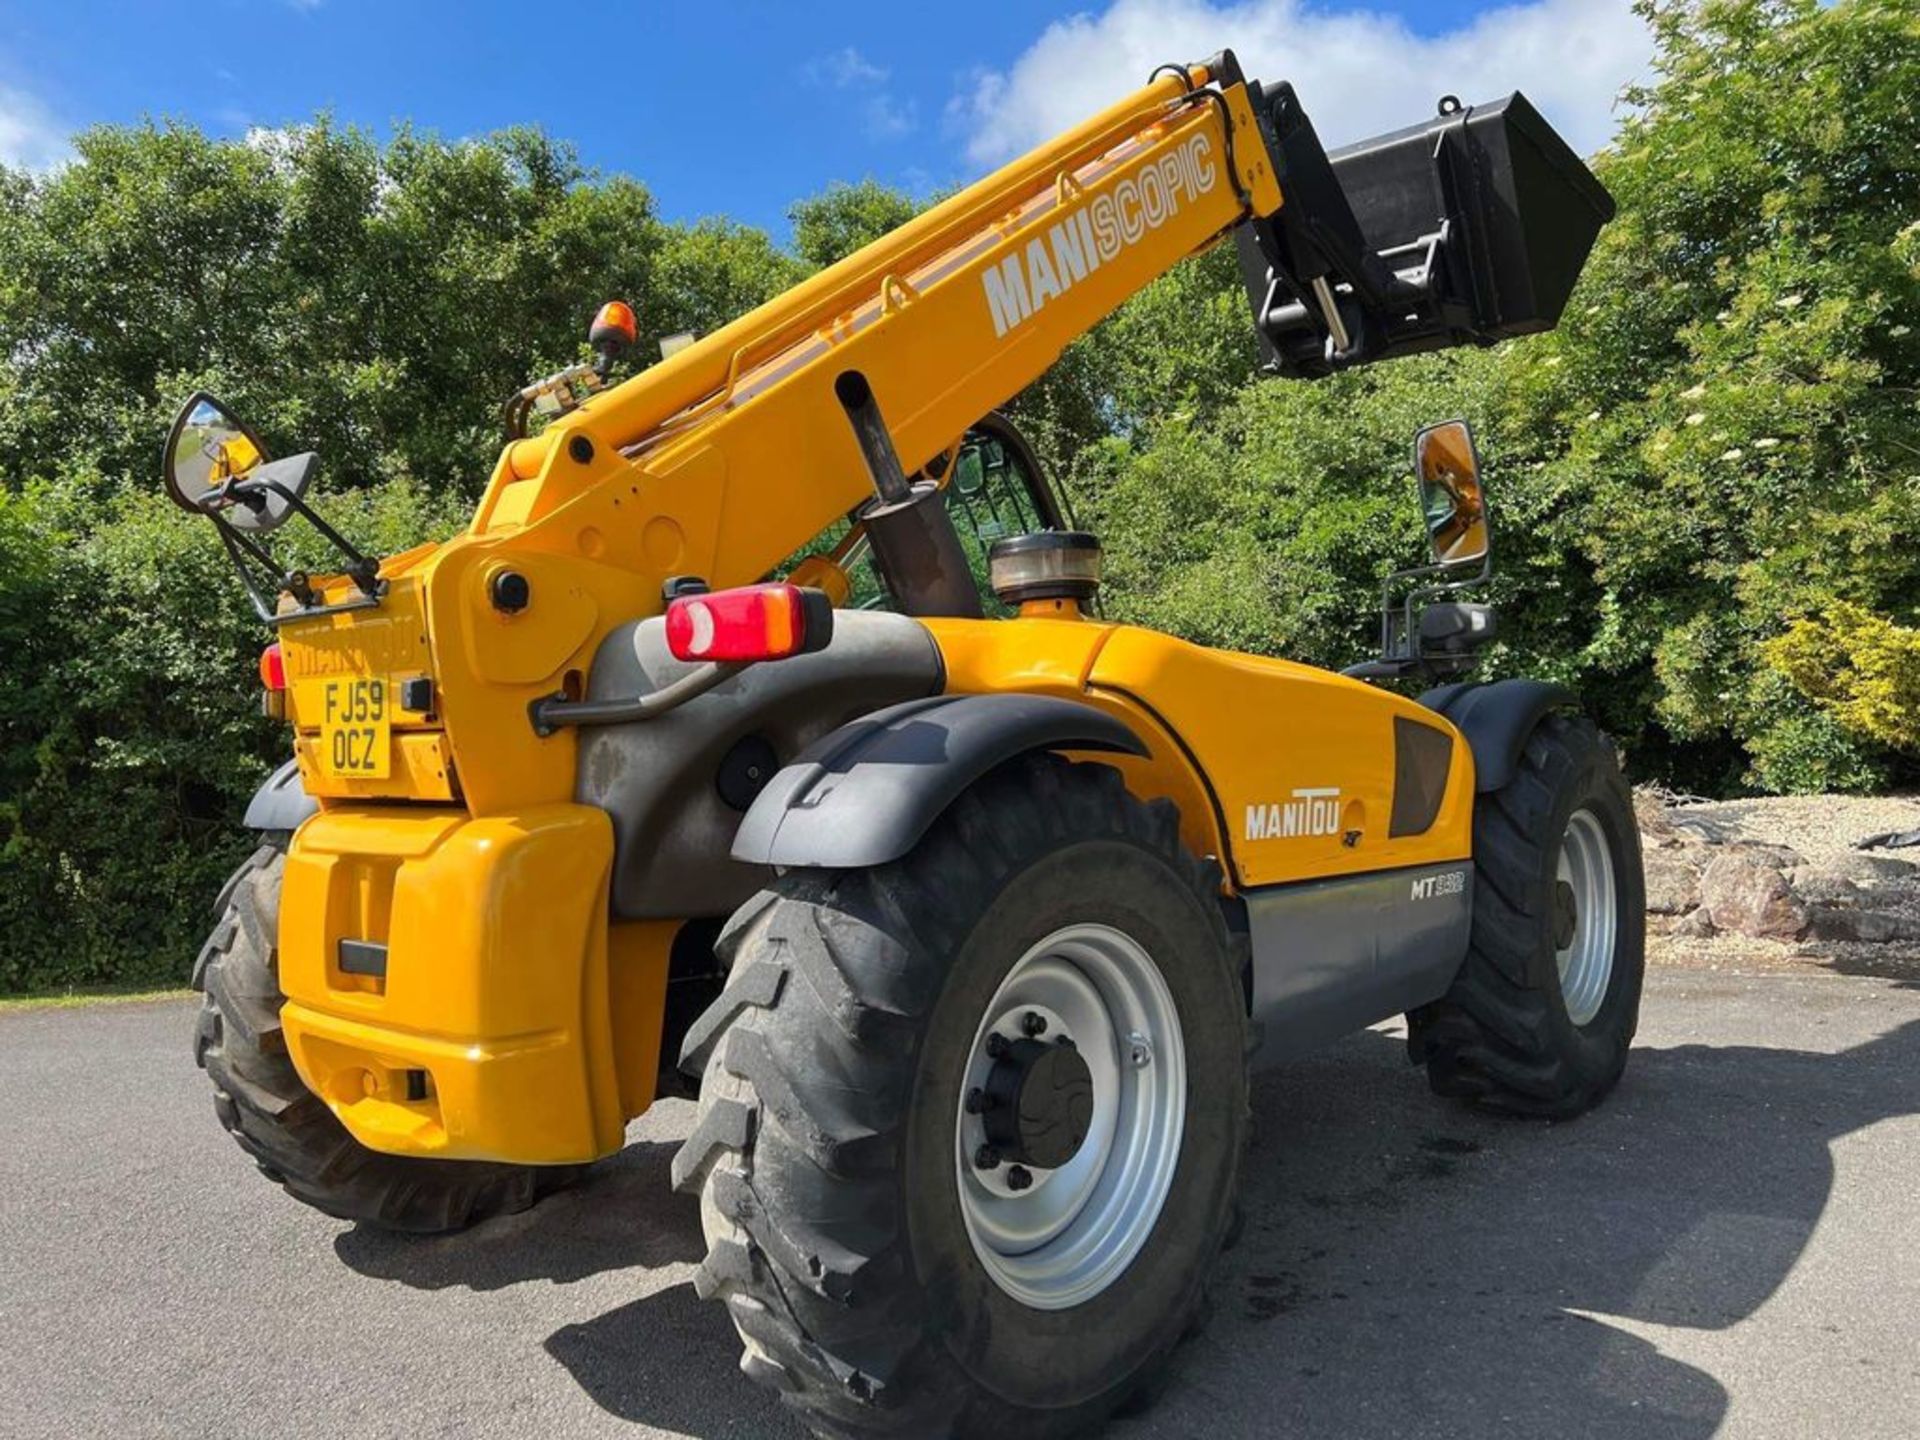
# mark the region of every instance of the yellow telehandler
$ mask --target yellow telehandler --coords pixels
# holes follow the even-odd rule
[[[271,1181],[331,1216],[437,1232],[522,1208],[622,1146],[625,1126],[664,1093],[698,1098],[672,1179],[697,1199],[709,1249],[695,1283],[738,1327],[745,1369],[829,1436],[1061,1436],[1095,1426],[1141,1388],[1200,1314],[1210,1265],[1234,1228],[1252,1069],[1400,1013],[1436,1091],[1506,1111],[1565,1118],[1595,1104],[1621,1076],[1641,996],[1643,879],[1631,804],[1612,747],[1554,684],[1465,679],[1496,617],[1459,593],[1490,574],[1490,520],[1471,437],[1457,421],[1421,433],[1414,456],[1432,559],[1388,582],[1380,657],[1345,674],[1203,648],[1099,616],[1100,544],[1072,520],[1001,407],[1104,316],[1184,257],[1231,238],[1268,370],[1295,378],[1553,326],[1612,201],[1518,93],[1329,154],[1287,84],[1261,85],[1229,53],[1156,71],[1144,88],[738,320],[615,384],[637,323],[616,301],[593,324],[593,360],[531,384],[506,405],[509,440],[467,529],[381,561],[357,552],[306,501],[314,455],[277,458],[211,395],[188,400],[165,448],[170,492],[214,524],[274,642],[261,659],[267,706],[290,724],[294,754],[248,809],[261,846],[227,885],[193,979],[206,995],[194,1042],[222,1123]],[[277,562],[269,535],[297,514],[341,554],[337,574]]]

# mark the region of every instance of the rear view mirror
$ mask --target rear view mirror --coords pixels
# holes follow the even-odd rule
[[[1479,458],[1467,422],[1455,420],[1424,428],[1416,437],[1415,464],[1420,500],[1434,565],[1447,566],[1485,561],[1490,547],[1487,510],[1481,486]]]
[[[183,508],[202,514],[227,482],[246,474],[267,458],[257,440],[220,402],[203,392],[191,396],[175,421],[167,445],[165,479],[170,496]]]
[[[310,479],[317,458],[310,453],[270,462],[256,436],[215,398],[201,391],[190,397],[175,420],[166,445],[164,479],[169,496],[184,509],[196,514],[217,514],[241,531],[266,532],[282,524]]]

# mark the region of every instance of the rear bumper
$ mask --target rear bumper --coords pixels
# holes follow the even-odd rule
[[[280,981],[288,999],[282,1015],[292,1060],[302,1078],[365,1146],[382,1152],[432,1158],[561,1163],[591,1160],[621,1147],[625,1120],[609,1019],[607,888],[613,836],[604,812],[564,803],[478,820],[459,810],[388,806],[336,807],[313,817],[295,835],[287,860],[280,918]],[[386,946],[384,975],[357,974],[340,964],[343,939]]]

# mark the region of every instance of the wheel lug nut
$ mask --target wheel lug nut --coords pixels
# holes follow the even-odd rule
[[[1009,1189],[1017,1192],[1026,1190],[1033,1184],[1033,1178],[1031,1172],[1023,1166],[1015,1165],[1010,1167],[1005,1178]]]
[[[976,1168],[984,1170],[991,1170],[997,1168],[1000,1163],[1000,1155],[997,1149],[991,1145],[983,1144],[976,1149],[973,1157]]]
[[[1062,1035],[1057,1038],[1055,1043],[1059,1048],[1067,1050],[1077,1050],[1077,1046],[1070,1036]]]
[[[988,1035],[985,1044],[986,1052],[990,1058],[999,1059],[1005,1056],[1009,1048],[1009,1043],[1006,1038],[996,1032]]]
[[[1037,1012],[1029,1011],[1024,1014],[1021,1021],[1021,1028],[1024,1034],[1030,1038],[1037,1037],[1045,1032],[1048,1027],[1046,1019]]]
[[[976,1087],[970,1089],[965,1101],[965,1109],[968,1114],[980,1114],[994,1107],[992,1099],[982,1088]]]

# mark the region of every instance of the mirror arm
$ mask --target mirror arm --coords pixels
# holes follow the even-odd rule
[[[216,514],[209,512],[208,517],[215,524],[228,555],[238,573],[256,616],[264,623],[273,624],[275,616],[256,582],[246,559],[250,556],[280,580],[284,579],[279,568],[264,550]]]
[[[261,478],[248,483],[250,489],[269,489],[284,499],[292,510],[300,514],[348,558],[347,574],[366,597],[375,598],[380,592],[377,576],[378,564],[362,553],[286,486],[276,480]],[[295,594],[304,606],[311,603],[311,592],[303,599],[296,589]],[[236,498],[245,499],[244,492],[236,491]],[[299,572],[289,572],[290,579]]]
[[[366,594],[327,606],[315,606],[313,590],[304,572],[294,571],[283,572],[264,549],[216,515],[211,515],[243,585],[254,613],[267,626],[276,627],[289,620],[367,608],[379,604],[378,594]],[[246,563],[249,557],[269,571],[278,585],[292,593],[302,608],[285,613],[278,612],[269,604]]]
[[[1463,574],[1458,564],[1427,565],[1394,572],[1388,575],[1382,583],[1380,613],[1380,654],[1383,660],[1418,662],[1417,610],[1420,605],[1439,596],[1479,586],[1490,580],[1492,573],[1491,548],[1491,543],[1473,574]],[[1404,655],[1395,655],[1393,621],[1396,611],[1400,619]],[[1411,585],[1396,603],[1395,592],[1402,584],[1428,580],[1434,583]]]
[[[1471,575],[1461,574],[1455,566],[1441,565],[1421,567],[1401,573],[1396,579],[1419,580],[1434,576],[1433,583],[1416,585],[1409,589],[1404,600],[1404,612],[1410,646],[1417,632],[1413,629],[1416,607],[1443,595],[1479,586],[1490,580],[1492,572],[1491,547],[1482,557],[1477,570]]]
[[[263,623],[276,626],[286,617],[269,604],[256,579],[249,560],[272,576],[276,586],[290,593],[305,613],[314,607],[315,594],[306,571],[282,569],[271,553],[251,537],[227,522],[217,511],[206,510],[207,518],[214,523],[229,557],[233,561],[254,612]],[[303,513],[352,560],[348,574],[360,588],[364,599],[329,608],[354,608],[377,601],[384,588],[377,581],[377,564],[361,554],[315,515],[296,496],[287,496],[291,504]],[[285,493],[274,481],[261,482]],[[235,495],[236,502],[246,497]]]

